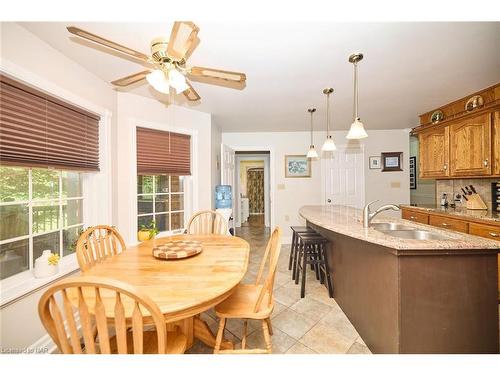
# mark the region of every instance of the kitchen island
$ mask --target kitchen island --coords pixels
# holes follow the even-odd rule
[[[456,232],[434,228],[398,218],[377,216],[373,222],[388,222],[405,225],[408,229],[423,230],[432,234],[436,239],[421,240],[400,238],[372,228],[363,228],[361,210],[343,206],[304,206],[298,213],[307,221],[307,225],[326,237],[329,241],[327,248],[334,285],[334,298],[357,330],[373,353],[499,353],[499,323],[497,293],[497,254],[500,250],[500,242]]]

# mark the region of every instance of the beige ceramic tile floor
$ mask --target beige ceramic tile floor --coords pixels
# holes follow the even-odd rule
[[[275,283],[275,308],[271,319],[274,332],[272,339],[273,353],[298,354],[313,354],[317,353],[332,354],[368,354],[370,351],[340,308],[333,299],[328,297],[327,289],[317,281],[312,271],[309,271],[308,279],[306,285],[306,298],[300,299],[300,286],[295,284],[291,279],[291,274],[288,268],[288,259],[290,246],[283,245],[281,251]],[[243,281],[249,283],[254,282],[270,232],[258,227],[245,227],[237,231],[237,235],[250,242],[250,262],[247,273]],[[265,348],[260,321],[249,321],[248,328],[247,347],[252,348],[258,347]],[[226,326],[225,338],[234,342],[237,348],[241,342],[243,324],[242,320],[229,320]],[[218,326],[218,322],[213,310],[209,310],[201,316],[209,325],[214,334]],[[197,340],[189,352],[193,354],[202,353],[212,353],[212,349]]]

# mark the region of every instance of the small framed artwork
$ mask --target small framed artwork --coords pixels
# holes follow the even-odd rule
[[[402,157],[403,153],[401,152],[387,152],[381,154],[382,156],[382,172],[402,171]]]
[[[369,169],[381,169],[381,157],[379,156],[370,156],[369,159]]]
[[[285,155],[285,178],[304,178],[311,177],[311,162],[307,159],[306,155]]]
[[[416,170],[416,156],[412,156],[409,160],[409,165],[410,185],[410,189],[417,189]]]

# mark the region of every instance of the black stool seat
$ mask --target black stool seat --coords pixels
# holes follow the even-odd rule
[[[293,278],[296,284],[298,284],[300,276],[302,276],[301,283],[301,297],[305,297],[305,289],[307,266],[309,263],[316,273],[316,279],[320,280],[321,284],[326,284],[330,298],[333,298],[333,287],[328,259],[328,253],[326,246],[329,240],[317,233],[297,233],[298,243],[296,254],[298,254],[298,258],[296,261],[295,273]]]

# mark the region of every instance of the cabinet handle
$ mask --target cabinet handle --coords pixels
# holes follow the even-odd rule
[[[413,219],[417,219],[418,218],[414,216],[410,216],[410,219],[415,220]]]
[[[443,223],[442,222],[442,226],[448,226],[451,224]]]
[[[489,160],[487,159],[485,160],[484,161],[484,166],[487,167],[488,167]]]
[[[491,232],[488,234],[492,237],[499,237],[500,235],[497,233]]]
[[[446,163],[443,167],[444,170],[447,170],[447,166]]]

